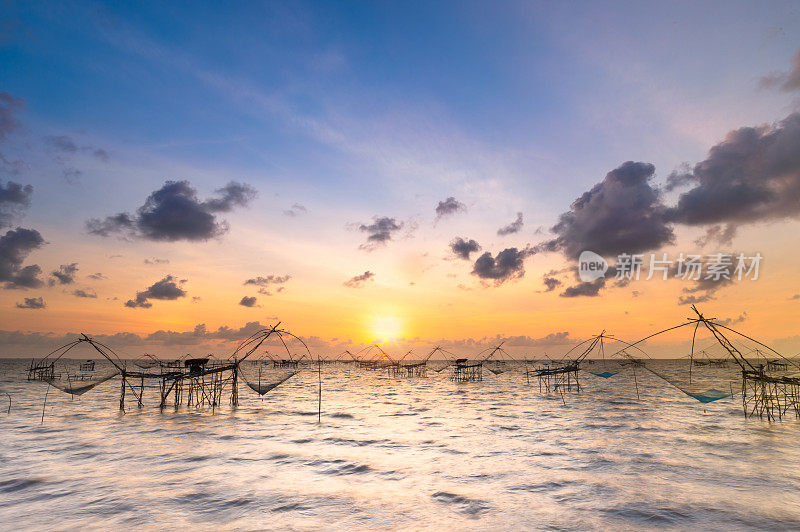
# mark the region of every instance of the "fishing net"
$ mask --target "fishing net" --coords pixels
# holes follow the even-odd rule
[[[502,342],[500,345],[486,349],[478,354],[476,358],[482,362],[484,368],[495,375],[499,375],[509,371],[516,360],[512,355],[502,348]]]
[[[644,368],[673,386],[688,396],[693,398],[702,403],[708,403],[739,394],[741,390],[741,372],[738,366],[734,364],[727,366],[713,366],[709,364],[697,365],[687,358],[682,358],[677,360],[649,360],[644,364]]]
[[[32,360],[28,369],[28,380],[45,382],[59,390],[74,396],[80,396],[119,374],[123,366],[119,358],[110,348],[84,335],[82,337],[59,348],[40,359]]]
[[[782,377],[799,368],[795,361],[791,361],[767,346],[711,318],[704,317],[692,306],[697,318],[653,334],[629,346],[617,354],[632,361],[634,351],[645,355],[645,359],[641,359],[643,367],[687,395],[702,403],[709,403],[739,394],[742,390],[742,377],[745,373],[770,377]],[[649,355],[641,350],[646,341]]]
[[[623,366],[619,357],[615,356],[616,352],[624,348],[626,344],[620,340],[611,336],[601,333],[594,346],[590,348],[584,357],[582,364],[582,369],[599,378],[608,379],[617,375],[623,370]]]
[[[608,379],[620,373],[623,369],[620,358],[614,354],[625,348],[627,344],[607,334],[603,331],[598,335],[578,343],[573,346],[563,355],[559,358],[554,358],[547,356],[547,362],[537,366],[533,373],[542,372],[551,373],[560,369],[565,369],[576,367],[597,377]]]
[[[247,386],[260,395],[266,394],[298,373],[298,369],[288,369],[275,366],[272,360],[268,359],[264,360],[246,360],[238,365],[239,374],[245,382]]]
[[[274,389],[302,371],[313,368],[319,371],[319,360],[315,360],[307,346],[303,340],[289,332],[277,329],[277,326],[259,331],[243,341],[230,357],[239,361],[237,370],[238,374],[251,390],[262,396]]]
[[[68,394],[80,396],[106,381],[111,379],[118,375],[118,371],[114,370],[105,374],[99,375],[88,375],[81,373],[72,374],[68,373],[59,373],[57,377],[45,381],[50,385]]]

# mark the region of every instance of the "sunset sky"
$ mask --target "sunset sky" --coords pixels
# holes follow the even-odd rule
[[[605,329],[631,341],[686,319],[693,301],[705,312],[794,356],[800,350],[800,7],[797,2],[483,2],[135,3],[7,2],[0,10],[0,356],[45,353],[80,331],[97,336],[122,353],[152,352],[166,357],[188,351],[226,354],[247,331],[278,320],[324,355],[374,340],[396,350],[442,343],[469,353],[505,337],[516,352],[565,350],[564,346]],[[757,280],[660,279],[620,281],[611,270],[597,282],[581,282],[576,272],[578,254],[591,249],[615,264],[620,253],[712,256],[718,253],[762,257]]]

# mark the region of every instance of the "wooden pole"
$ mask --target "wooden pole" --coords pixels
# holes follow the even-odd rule
[[[126,383],[126,374],[124,370],[123,369],[122,374],[121,394],[120,397],[120,412],[124,412],[125,389]]]
[[[48,386],[46,392],[46,393],[43,404],[43,408],[42,412],[41,423],[43,423],[44,419],[46,404],[47,397],[51,386],[48,382]]]
[[[318,423],[322,422],[321,421],[321,411],[322,391],[321,368],[321,360],[318,355]]]

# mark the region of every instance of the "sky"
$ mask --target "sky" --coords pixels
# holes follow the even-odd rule
[[[376,341],[389,351],[424,350],[439,343],[466,354],[504,340],[516,353],[563,352],[570,344],[605,330],[631,341],[692,317],[690,305],[791,355],[800,352],[800,286],[796,235],[800,225],[800,9],[796,2],[311,2],[173,3],[3,2],[0,13],[0,356],[43,354],[83,332],[101,339],[123,354],[149,352],[167,357],[188,352],[226,354],[249,332],[278,321],[326,357]],[[717,255],[746,258],[758,257],[758,277],[705,278]],[[588,281],[579,277],[579,254],[588,249],[611,265],[603,277]],[[705,269],[699,279],[683,278],[676,259],[694,254]],[[622,254],[644,257],[641,279],[627,278]],[[659,273],[647,281],[651,254],[670,262],[667,281]]]

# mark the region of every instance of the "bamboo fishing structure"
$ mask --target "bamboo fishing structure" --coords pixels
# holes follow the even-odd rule
[[[53,380],[55,377],[55,373],[54,362],[50,361],[42,362],[37,362],[33,358],[27,372],[27,381],[44,381]]]
[[[298,372],[298,365],[303,358],[313,359],[305,343],[298,337],[287,331],[278,328],[280,322],[274,326],[261,329],[242,341],[227,360],[215,360],[210,357],[186,357],[177,360],[163,361],[148,354],[131,365],[125,364],[111,348],[83,334],[78,339],[55,350],[39,361],[32,361],[28,374],[29,380],[41,380],[71,395],[80,395],[109,379],[120,375],[119,408],[123,413],[132,402],[142,408],[146,390],[157,390],[161,411],[170,404],[176,409],[181,406],[200,408],[205,407],[217,408],[227,400],[233,408],[239,405],[239,382],[242,378],[248,386],[261,396],[286,381]],[[113,366],[113,370],[103,375],[93,375],[85,373],[63,375],[55,371],[55,364],[78,345],[89,345]],[[258,361],[258,377],[248,377],[242,364],[271,337],[277,337],[287,352],[287,358],[280,359],[268,358],[281,362],[276,366],[289,370],[278,376],[262,373],[264,360]],[[308,353],[298,358],[292,356],[283,336],[292,338],[301,343]],[[321,371],[319,377],[319,416],[321,420]],[[89,371],[88,361],[80,364],[81,370]],[[96,367],[92,360],[91,371]]]
[[[693,304],[691,308],[696,315],[683,323],[652,334],[626,347],[632,347],[661,334],[687,326],[694,326],[690,356],[690,369],[693,364],[695,352],[695,341],[699,327],[703,326],[724,350],[732,361],[740,367],[742,381],[741,388],[742,406],[745,417],[754,417],[765,418],[769,421],[780,420],[793,413],[796,418],[800,418],[800,378],[792,376],[775,374],[776,371],[784,371],[790,366],[800,367],[794,362],[768,346],[711,318],[705,317]],[[644,367],[677,387],[682,391],[704,403],[735,395],[732,385],[730,392],[714,389],[701,393],[682,388],[648,366]],[[757,348],[751,351],[762,357],[765,353],[772,357],[764,363],[755,363],[734,344],[732,338],[744,339],[755,344]]]
[[[453,372],[450,379],[457,383],[482,381],[482,373],[483,365],[481,361],[475,362],[471,362],[465,358],[460,358],[455,360],[455,363],[453,367]]]
[[[605,355],[604,340],[611,337],[603,331],[600,334],[583,341],[570,348],[560,359],[556,360],[549,359],[547,363],[538,365],[532,369],[525,369],[526,383],[530,384],[531,378],[535,378],[538,384],[540,393],[572,391],[580,392],[581,388],[579,373],[581,366],[590,354],[598,349],[604,361]],[[595,373],[603,377],[614,375],[609,372]]]
[[[421,361],[411,362],[404,362],[407,357],[414,351],[410,349],[397,363],[390,365],[387,369],[389,376],[396,378],[423,378],[427,377],[427,363],[434,354],[443,350],[438,346],[431,350]]]
[[[493,374],[499,374],[504,372],[504,369],[495,369],[485,365],[498,354],[503,354],[513,359],[507,352],[502,349],[503,341],[499,345],[485,349],[476,356],[476,360],[470,360],[466,358],[457,358],[453,365],[453,372],[451,376],[451,380],[461,383],[466,382],[477,382],[483,380],[483,371],[484,367]],[[489,353],[481,358],[482,353]]]
[[[529,385],[532,376],[537,379],[540,394],[544,392],[548,393],[552,390],[557,392],[566,391],[575,391],[579,392],[581,388],[578,376],[579,366],[579,361],[570,361],[569,363],[553,367],[547,365],[538,367],[532,370],[525,370],[526,381]]]

